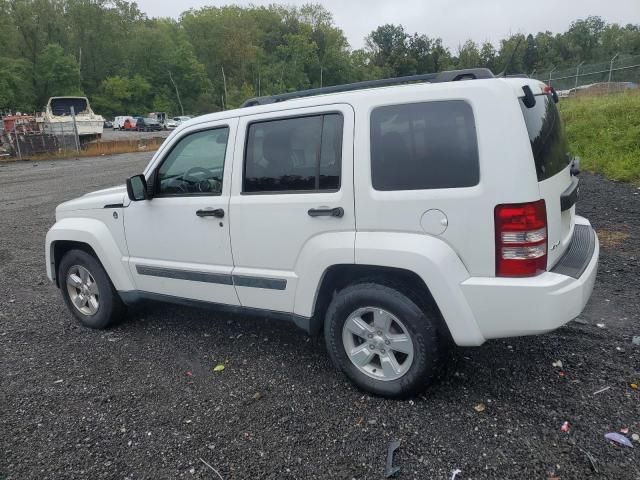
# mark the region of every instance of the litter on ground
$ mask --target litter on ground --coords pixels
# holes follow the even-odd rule
[[[610,441],[626,447],[633,448],[633,446],[631,442],[628,438],[621,434],[616,432],[611,432],[604,435],[606,439]]]

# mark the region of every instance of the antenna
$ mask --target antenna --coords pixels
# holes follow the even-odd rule
[[[508,60],[505,65],[503,72],[496,76],[500,76],[505,77],[507,76],[507,72],[519,47],[521,42],[522,42],[523,36],[520,36],[517,43]]]

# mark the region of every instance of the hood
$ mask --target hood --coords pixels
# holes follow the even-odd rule
[[[93,209],[101,209],[108,205],[128,203],[128,199],[125,185],[113,187],[92,192],[72,200],[62,203],[56,208],[56,212]]]

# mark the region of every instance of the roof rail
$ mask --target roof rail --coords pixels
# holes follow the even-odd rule
[[[367,81],[341,85],[317,88],[269,96],[265,96],[252,98],[244,102],[241,107],[248,107],[276,103],[293,99],[333,93],[344,92],[397,85],[401,84],[418,82],[431,83],[438,83],[465,80],[494,78],[494,74],[488,68],[476,68],[472,69],[454,70],[435,73],[423,74]]]

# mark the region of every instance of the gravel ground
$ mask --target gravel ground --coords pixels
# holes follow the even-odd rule
[[[0,164],[0,479],[84,478],[99,479],[220,478],[199,459],[203,459],[226,479],[263,478],[383,478],[387,443],[394,438],[402,441],[395,460],[402,470],[397,478],[450,479],[455,468],[461,470],[456,479],[640,479],[640,443],[630,450],[606,442],[602,434],[628,426],[631,434],[640,432],[640,392],[629,387],[640,380],[640,347],[632,345],[632,335],[640,335],[638,266],[640,253],[640,189],[584,174],[578,211],[592,220],[602,239],[601,264],[594,294],[582,317],[552,334],[490,342],[479,348],[455,349],[448,374],[425,394],[410,401],[392,401],[370,397],[356,390],[331,366],[321,338],[309,338],[289,326],[272,321],[152,304],[130,311],[126,322],[105,332],[81,328],[66,310],[58,291],[46,280],[43,250],[45,233],[53,222],[55,204],[93,189],[121,183],[126,176],[140,172],[150,153],[53,162]],[[225,371],[215,374],[211,367],[222,361],[227,362]],[[564,421],[571,423],[569,433],[559,430]],[[587,455],[594,459],[598,473],[593,472]],[[481,413],[473,409],[479,402],[487,406]],[[562,360],[562,369],[551,365]]]

